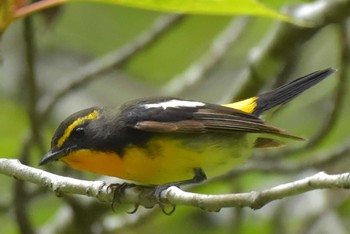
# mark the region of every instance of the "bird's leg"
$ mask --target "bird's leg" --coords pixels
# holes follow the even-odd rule
[[[194,173],[194,177],[191,179],[180,181],[163,184],[154,186],[153,194],[155,197],[157,202],[164,214],[168,215],[172,214],[175,210],[177,206],[170,204],[173,208],[169,211],[165,211],[165,205],[161,200],[161,193],[165,190],[172,186],[176,186],[178,187],[183,185],[200,183],[204,181],[208,178],[204,172],[201,168],[195,168],[193,169]],[[114,191],[112,204],[112,208],[115,212],[115,208],[120,204],[120,195],[123,194],[126,189],[131,187],[140,186],[135,184],[124,183],[122,184],[110,184],[107,189],[111,189]],[[130,212],[127,213],[134,213],[137,211],[138,205],[136,203],[134,209]],[[146,186],[144,187],[148,187],[150,186]]]
[[[161,185],[157,185],[154,190],[154,194],[156,198],[157,202],[162,210],[164,214],[169,215],[173,213],[175,211],[176,207],[177,206],[170,204],[172,205],[172,209],[169,211],[165,211],[165,207],[163,203],[161,201],[161,193],[165,190],[172,186],[176,186],[178,187],[183,185],[200,183],[201,182],[205,181],[207,178],[206,174],[204,172],[201,168],[195,168],[193,169],[194,173],[194,177],[191,179],[175,182],[168,183]]]
[[[137,186],[136,184],[124,183],[120,184],[110,184],[108,187],[108,189],[112,189],[113,193],[113,198],[111,206],[113,211],[116,212],[116,208],[120,203],[120,195],[124,193],[127,188],[131,188]],[[128,212],[127,213],[131,214],[136,212],[139,206],[138,204],[135,204],[133,210]]]

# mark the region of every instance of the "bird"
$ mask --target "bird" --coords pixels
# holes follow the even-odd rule
[[[51,141],[51,148],[41,159],[38,165],[44,165],[53,161],[60,161],[72,168],[93,173],[115,177],[139,184],[168,187],[172,185],[178,186],[202,182],[209,178],[221,175],[245,162],[254,148],[261,148],[278,147],[284,145],[283,139],[303,140],[303,138],[292,134],[284,130],[266,124],[260,117],[264,112],[289,101],[335,72],[333,67],[313,72],[271,91],[239,101],[222,105],[171,97],[150,97],[133,100],[118,107],[112,106],[97,106],[78,111],[63,120],[55,131]]]

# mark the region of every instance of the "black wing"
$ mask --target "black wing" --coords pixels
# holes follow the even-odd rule
[[[128,126],[138,130],[152,132],[165,133],[178,132],[187,133],[210,132],[223,132],[230,133],[234,132],[255,133],[268,133],[296,139],[302,139],[277,128],[266,125],[261,119],[250,114],[231,108],[218,105],[186,100],[167,98],[150,99],[127,105],[128,107],[122,110],[122,115],[127,116]]]

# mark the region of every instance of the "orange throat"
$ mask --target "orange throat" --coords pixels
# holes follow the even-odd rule
[[[122,173],[122,159],[117,153],[113,152],[105,152],[84,149],[73,152],[66,156],[60,159],[69,166],[75,169],[80,170],[86,171],[94,173],[112,176],[123,178]]]

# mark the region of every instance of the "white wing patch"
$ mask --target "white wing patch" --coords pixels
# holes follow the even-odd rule
[[[179,100],[174,99],[172,100],[163,102],[148,104],[144,104],[144,106],[146,109],[153,108],[163,108],[165,111],[165,109],[170,107],[174,108],[185,107],[193,107],[204,106],[205,104],[205,103],[193,101]]]

